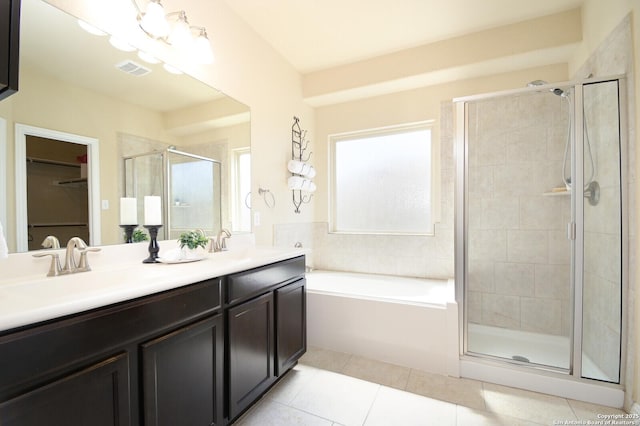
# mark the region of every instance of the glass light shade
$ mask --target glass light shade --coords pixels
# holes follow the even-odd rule
[[[147,32],[153,36],[160,38],[165,37],[170,33],[170,28],[165,16],[164,9],[160,2],[153,1],[148,4],[147,8],[140,21],[140,26]]]
[[[179,18],[175,24],[169,36],[168,41],[170,44],[177,48],[189,48],[193,40],[191,33],[190,27],[186,19],[186,15],[182,11]]]
[[[136,48],[132,46],[127,42],[121,39],[114,36],[111,36],[109,40],[110,44],[117,49],[126,52],[131,52],[136,50]]]
[[[214,57],[212,47],[210,42],[205,32],[201,31],[200,35],[194,40],[193,45],[193,54],[197,62],[203,64],[210,64],[214,62]]]
[[[157,64],[161,62],[161,61],[154,56],[148,53],[141,50],[139,51],[138,52],[138,57],[144,61],[151,64]]]
[[[100,36],[105,36],[106,34],[105,32],[99,29],[83,20],[79,19],[78,20],[78,25],[83,29],[89,33],[93,35]]]
[[[183,72],[177,68],[171,65],[165,63],[163,66],[163,67],[167,72],[178,75],[183,74]]]

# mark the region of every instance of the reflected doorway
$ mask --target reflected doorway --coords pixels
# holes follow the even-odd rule
[[[36,230],[40,229],[50,235],[58,237],[62,246],[72,236],[81,236],[90,245],[99,245],[101,236],[100,223],[99,164],[98,139],[20,124],[15,125],[16,207],[16,250],[20,252],[40,248],[40,233],[36,236]],[[76,206],[72,200],[78,198],[78,194],[69,194],[83,187],[87,188],[82,202],[83,207]],[[40,202],[29,200],[37,185],[41,185]],[[60,179],[55,178],[45,169],[55,167],[59,170]],[[55,212],[56,215],[44,216],[45,212]],[[81,176],[86,166],[86,179]],[[63,158],[62,151],[70,150]],[[49,175],[49,177],[35,177],[38,175]],[[86,214],[80,213],[86,206]],[[63,173],[63,167],[69,169]],[[29,183],[28,176],[33,177]],[[55,165],[50,163],[63,163]]]
[[[89,210],[87,168],[87,145],[78,144],[34,136],[27,134],[26,141],[27,200],[28,234],[28,250],[37,250],[43,248],[42,244],[47,236],[54,236],[62,243],[77,235],[85,241],[90,241],[89,223]]]

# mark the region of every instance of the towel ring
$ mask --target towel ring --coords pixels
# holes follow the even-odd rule
[[[265,203],[268,208],[274,208],[275,206],[275,196],[267,189],[259,188],[258,190],[258,194],[262,196]],[[271,201],[269,203],[269,197],[266,196],[270,194],[270,199]]]

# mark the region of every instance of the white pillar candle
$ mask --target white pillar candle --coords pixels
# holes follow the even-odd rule
[[[156,225],[161,225],[162,223],[161,196],[144,196],[144,224],[149,226]]]
[[[138,224],[137,217],[137,202],[136,198],[124,197],[120,199],[120,225],[134,225]]]

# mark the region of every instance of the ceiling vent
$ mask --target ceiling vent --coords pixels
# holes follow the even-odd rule
[[[135,76],[143,76],[151,72],[151,69],[145,67],[133,61],[129,60],[126,60],[117,64],[116,63],[116,67],[122,71]]]

